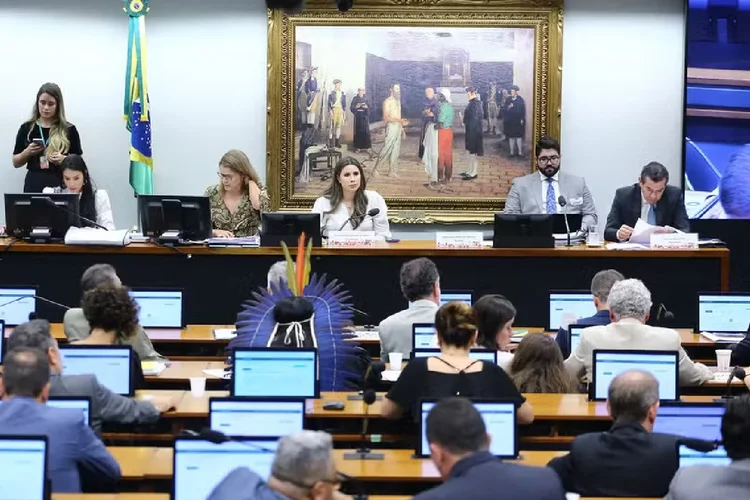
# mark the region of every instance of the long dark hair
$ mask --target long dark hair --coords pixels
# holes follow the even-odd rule
[[[97,214],[95,200],[95,190],[86,164],[81,156],[74,154],[69,154],[63,161],[61,167],[63,171],[68,170],[76,171],[82,173],[83,177],[83,183],[79,205],[79,212],[81,216],[96,222]],[[82,220],[81,222],[86,226],[91,225]]]
[[[360,176],[360,185],[355,195],[351,224],[355,229],[361,222],[367,212],[368,199],[365,193],[366,186],[366,182],[363,168],[359,161],[350,156],[340,159],[335,166],[331,183],[324,194],[331,204],[331,209],[328,213],[334,212],[343,199],[343,189],[338,178],[344,168],[348,166],[354,166],[358,168]]]
[[[564,367],[562,353],[555,340],[541,333],[533,333],[525,336],[516,349],[509,370],[512,379],[520,392],[525,393],[564,393],[571,392],[571,382]]]
[[[476,322],[478,330],[477,344],[481,347],[493,350],[498,350],[497,337],[497,332],[516,316],[516,309],[508,299],[501,295],[485,295],[475,302],[474,309],[476,316]]]

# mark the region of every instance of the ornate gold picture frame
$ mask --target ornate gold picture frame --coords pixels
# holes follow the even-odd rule
[[[332,169],[338,159],[351,155],[363,164],[368,189],[377,190],[387,201],[390,221],[398,223],[429,223],[488,222],[503,206],[513,178],[534,171],[533,145],[541,135],[560,136],[562,25],[562,0],[357,0],[350,12],[340,13],[331,0],[307,0],[307,8],[301,14],[268,11],[268,93],[267,182],[274,210],[309,210],[331,181]]]

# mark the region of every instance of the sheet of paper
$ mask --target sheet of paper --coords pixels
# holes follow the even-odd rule
[[[629,240],[630,243],[634,243],[648,245],[650,244],[650,236],[658,229],[658,226],[652,226],[642,219],[640,217],[637,221],[632,234]]]
[[[214,337],[218,340],[230,340],[236,337],[236,329],[223,329],[219,328],[213,330]]]
[[[396,382],[398,379],[401,373],[401,371],[390,370],[386,370],[382,372],[382,380],[385,381]]]
[[[645,245],[635,243],[623,242],[611,242],[606,244],[606,250],[645,250],[649,248]]]
[[[229,372],[225,372],[224,369],[205,369],[201,372],[211,377],[217,378],[226,379],[230,378],[230,374]]]

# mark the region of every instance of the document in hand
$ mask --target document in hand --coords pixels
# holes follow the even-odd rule
[[[637,221],[632,234],[629,240],[630,243],[649,245],[650,241],[651,235],[655,233],[662,232],[666,229],[670,232],[680,233],[683,232],[669,226],[652,226],[642,219],[640,217]]]

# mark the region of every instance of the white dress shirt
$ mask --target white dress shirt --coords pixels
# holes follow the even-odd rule
[[[116,229],[113,218],[113,214],[109,197],[106,191],[101,189],[99,189],[94,192],[95,198],[95,207],[97,216],[95,222],[100,225],[111,231]],[[44,188],[43,193],[60,193],[69,194],[70,192],[66,189],[62,189],[58,188]]]
[[[356,229],[352,227],[351,222],[347,222],[351,215],[345,205],[341,203],[332,210],[330,202],[327,197],[321,197],[316,200],[312,209],[312,213],[319,213],[321,216],[321,231],[322,235],[327,235],[331,231],[337,231],[341,230],[346,231],[374,231],[377,238],[383,240],[391,237],[387,215],[387,207],[385,201],[381,195],[375,191],[369,190],[365,190],[364,192],[368,200],[366,211],[368,212],[374,208],[378,208],[381,211],[374,217],[366,216]]]
[[[541,209],[543,214],[547,214],[547,194],[550,182],[554,191],[554,195],[556,206],[557,213],[562,213],[562,207],[558,204],[559,192],[559,169],[552,178],[551,183],[548,179],[543,173],[539,172],[542,182],[542,204]]]

